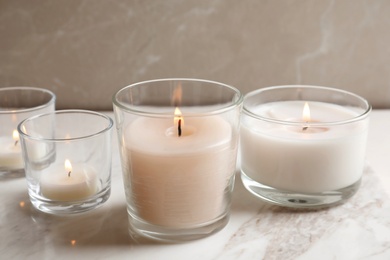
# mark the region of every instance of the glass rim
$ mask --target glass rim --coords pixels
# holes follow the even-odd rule
[[[0,110],[0,114],[7,114],[24,113],[34,111],[42,108],[47,107],[55,102],[56,98],[56,95],[51,91],[47,89],[43,88],[32,87],[24,86],[17,86],[13,87],[10,87],[0,88],[0,92],[5,91],[27,90],[39,92],[43,92],[49,94],[51,97],[49,101],[43,104],[36,106],[28,108],[23,108],[17,109],[19,108],[7,110]]]
[[[59,110],[42,114],[36,115],[23,120],[18,125],[17,129],[20,135],[26,138],[33,140],[41,141],[58,142],[66,142],[91,138],[102,134],[112,129],[114,123],[112,118],[106,115],[98,112],[89,110],[73,109],[67,109],[63,110]],[[22,126],[25,122],[34,120],[38,118],[59,114],[72,114],[74,113],[85,114],[100,117],[107,120],[108,124],[105,128],[101,130],[88,135],[80,136],[82,137],[64,138],[51,138],[39,137],[30,135],[24,131],[23,132]]]
[[[244,99],[244,95],[236,88],[230,85],[223,83],[215,81],[202,79],[192,78],[161,78],[157,79],[142,81],[128,85],[122,88],[115,93],[112,98],[112,101],[115,106],[133,114],[144,116],[157,117],[172,117],[172,114],[152,112],[150,111],[145,111],[141,109],[136,109],[137,106],[131,106],[127,105],[122,102],[118,101],[118,96],[123,92],[127,90],[143,84],[161,82],[175,81],[190,82],[196,82],[205,83],[222,86],[232,91],[238,97],[237,100],[233,101],[228,104],[216,109],[212,111],[203,112],[191,114],[186,115],[186,117],[211,115],[220,114],[225,112],[238,106],[242,103]]]
[[[278,124],[294,126],[301,126],[303,122],[297,122],[270,118],[259,115],[253,112],[245,106],[245,101],[249,98],[267,91],[271,91],[281,89],[308,89],[321,90],[333,92],[342,94],[347,95],[365,104],[366,108],[361,109],[365,109],[364,112],[360,113],[356,116],[354,116],[348,119],[336,121],[318,122],[310,122],[310,126],[326,126],[346,124],[351,123],[362,120],[368,116],[372,109],[372,107],[365,98],[351,92],[345,90],[329,87],[318,86],[310,85],[281,85],[279,86],[275,86],[267,87],[255,90],[248,93],[244,96],[243,107],[243,113],[254,118],[268,122]],[[330,104],[334,104],[336,103],[330,102],[325,102]],[[262,104],[271,103],[272,102],[266,102]],[[291,99],[294,100],[301,100],[299,99]]]

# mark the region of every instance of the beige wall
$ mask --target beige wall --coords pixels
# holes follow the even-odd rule
[[[112,109],[111,97],[114,92],[127,85],[142,80],[171,77],[190,77],[214,80],[233,85],[246,93],[254,89],[273,85],[292,84],[305,84],[329,86],[349,90],[365,97],[376,107],[390,107],[390,0],[252,0],[248,1],[224,0],[201,1],[195,0],[128,1],[78,0],[0,0],[0,87],[23,85],[42,87],[53,90],[57,95],[57,108]]]

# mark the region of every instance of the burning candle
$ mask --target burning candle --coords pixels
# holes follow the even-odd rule
[[[165,241],[183,241],[204,237],[223,228],[228,222],[234,178],[238,139],[239,114],[242,102],[242,95],[235,88],[216,82],[194,79],[162,79],[136,83],[122,89],[115,94],[113,100],[115,116],[119,140],[130,233]]]
[[[19,141],[19,137],[18,132],[14,130],[11,138],[11,134],[9,137],[0,137],[0,168],[13,169],[22,169],[24,166],[24,164],[22,156],[21,149]]]
[[[65,161],[63,166],[58,165],[47,169],[46,171],[42,172],[40,183],[40,190],[42,195],[46,198],[59,201],[75,201],[84,199],[93,195],[97,192],[97,182],[95,170],[84,164],[77,164],[73,165],[68,159]]]
[[[335,105],[317,102],[309,102],[316,119],[311,119],[307,103],[304,115],[300,121],[303,125],[299,127],[286,124],[273,124],[261,129],[253,125],[245,125],[241,128],[242,158],[242,170],[250,178],[262,184],[282,190],[309,193],[336,190],[351,185],[359,180],[361,176],[364,162],[365,146],[367,130],[359,126],[343,125],[336,127],[329,127],[319,126],[320,122],[338,121],[357,116],[356,112]],[[254,112],[258,115],[287,122],[297,122],[295,115],[300,113],[306,102],[300,101],[287,101],[285,102],[277,102],[260,107]]]
[[[234,171],[235,151],[231,149],[232,135],[231,127],[225,120],[218,116],[195,117],[190,115],[186,117],[182,116],[179,109],[176,108],[173,119],[144,117],[138,118],[125,129],[124,138],[127,157],[127,162],[124,166],[128,169],[128,173],[125,177],[125,183],[131,183],[131,187],[127,192],[139,215],[143,220],[156,225],[168,227],[189,227],[210,221],[218,217],[224,209],[224,202],[225,189]]]
[[[240,132],[241,136],[241,164],[242,172],[241,177],[246,188],[254,194],[270,202],[280,205],[296,207],[311,207],[328,205],[345,200],[353,195],[358,189],[363,172],[368,126],[368,115],[371,109],[368,103],[362,98],[351,93],[340,90],[322,87],[308,86],[282,86],[262,89],[246,94]]]

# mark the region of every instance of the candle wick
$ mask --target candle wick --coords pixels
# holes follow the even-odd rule
[[[302,130],[303,131],[307,130],[308,128],[308,126],[307,125],[303,127]],[[307,123],[308,125],[308,121],[306,121],[306,125]]]
[[[68,177],[70,177],[71,171],[68,172]]]
[[[179,119],[178,122],[178,136],[180,137],[182,133],[181,124],[181,119]]]
[[[18,143],[18,140],[16,140],[14,144],[15,147]]]

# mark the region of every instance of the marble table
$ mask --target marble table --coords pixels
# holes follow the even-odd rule
[[[366,166],[361,187],[357,194],[344,204],[321,210],[295,210],[269,205],[250,195],[241,184],[240,178],[236,178],[230,222],[222,231],[203,239],[179,244],[163,244],[132,241],[129,236],[119,156],[116,137],[113,142],[112,194],[108,201],[101,207],[84,214],[68,217],[62,217],[44,214],[33,209],[28,198],[25,179],[21,178],[16,179],[6,178],[0,179],[0,259],[203,259],[377,259],[390,259],[390,133],[390,110],[375,110],[371,116]]]

